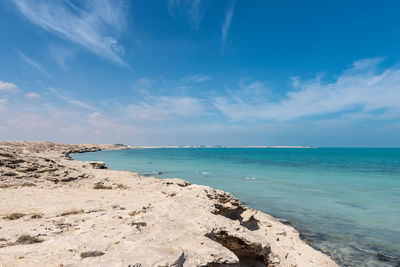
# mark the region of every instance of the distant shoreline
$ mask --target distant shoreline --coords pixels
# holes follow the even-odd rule
[[[209,146],[205,145],[164,145],[162,146],[128,146],[128,148],[302,148],[318,148],[314,146],[227,146],[213,145]]]

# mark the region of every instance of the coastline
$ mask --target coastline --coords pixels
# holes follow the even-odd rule
[[[291,148],[300,149],[313,148],[317,148],[314,146],[261,146],[263,145],[257,146],[227,146],[215,145],[211,146],[205,145],[194,145],[196,146],[190,145],[171,145],[169,146],[126,146],[126,148],[133,148],[131,149],[138,148]]]
[[[105,169],[104,163],[72,161],[68,154],[111,149],[124,149],[124,147],[111,145],[67,145],[42,142],[0,142],[0,204],[0,237],[7,241],[0,241],[0,266],[29,266],[62,264],[66,266],[98,265],[119,266],[216,266],[339,266],[326,255],[312,248],[303,241],[296,230],[267,214],[248,208],[230,194],[207,186],[194,185],[177,178],[168,179],[144,178],[133,172],[109,170]],[[17,242],[21,232],[44,241],[29,245]],[[11,220],[6,218],[13,213],[24,214],[20,218]],[[98,252],[96,256],[82,257],[85,252]]]

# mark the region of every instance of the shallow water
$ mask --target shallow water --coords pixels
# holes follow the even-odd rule
[[[289,220],[292,224],[312,246],[332,256],[334,260],[343,266],[395,266],[400,263],[400,149],[394,148],[317,148],[313,149],[253,148],[167,148],[163,149],[133,149],[117,151],[103,151],[73,155],[76,160],[103,160],[110,169],[137,171],[143,175],[161,177],[178,177],[199,184],[207,185],[230,192],[251,207],[265,212],[279,218]],[[377,260],[377,253],[385,255],[388,261]]]

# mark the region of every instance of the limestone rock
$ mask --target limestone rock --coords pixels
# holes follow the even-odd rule
[[[195,185],[177,178],[167,179],[145,178],[131,172],[104,169],[104,162],[78,162],[70,159],[69,154],[106,149],[125,149],[125,147],[110,145],[68,145],[43,142],[0,142],[0,204],[0,261],[0,266],[133,266],[137,267],[158,266],[298,266],[338,266],[329,257],[313,249],[300,239],[299,234],[295,229],[262,212],[250,209],[228,193],[205,186]],[[30,240],[39,240],[43,242],[15,243],[22,234]],[[89,257],[80,257],[85,251]],[[19,216],[10,216],[18,212]]]
[[[105,163],[100,161],[91,161],[93,162],[88,162],[89,166],[90,165],[95,169],[106,169]]]

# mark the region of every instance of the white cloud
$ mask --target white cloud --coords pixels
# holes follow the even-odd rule
[[[68,0],[64,1],[49,1],[39,0],[35,1],[29,0],[13,0],[19,11],[33,23],[52,33],[59,35],[92,51],[106,58],[121,64],[124,62],[121,57],[124,53],[124,48],[120,45],[115,36],[122,30],[125,24],[126,3],[123,1],[102,0],[104,1],[89,0],[83,1],[81,6],[78,7]]]
[[[239,83],[240,89],[233,92],[229,90],[228,91],[229,94],[233,97],[239,101],[247,101],[249,98],[251,101],[260,102],[264,102],[268,101],[271,97],[272,94],[270,90],[266,87],[265,83],[262,82],[257,80],[253,81],[247,78],[242,78]]]
[[[221,49],[223,49],[224,45],[225,45],[228,33],[231,23],[235,7],[235,0],[233,0],[231,5],[228,9],[226,13],[226,15],[221,28]]]
[[[379,72],[378,67],[379,59],[368,59],[361,61],[356,61],[353,67],[343,73],[333,82],[323,82],[321,77],[306,81],[302,81],[298,79],[293,83],[296,87],[289,91],[278,101],[269,101],[261,102],[257,101],[258,97],[246,100],[236,95],[228,97],[218,97],[214,99],[214,103],[215,107],[232,120],[252,120],[257,119],[261,120],[282,121],[327,114],[350,114],[355,112],[373,115],[377,112],[382,117],[382,113],[397,117],[400,117],[400,68],[396,67],[391,67]]]
[[[17,85],[13,84],[15,83],[5,82],[0,80],[0,91],[17,91],[18,89]]]
[[[187,96],[175,97],[164,96],[156,97],[152,96],[147,99],[138,103],[134,103],[127,106],[123,108],[123,114],[133,118],[140,119],[160,120],[167,119],[177,118],[182,117],[189,117],[202,115],[206,114],[204,105],[202,100],[195,98]]]
[[[195,29],[199,27],[199,24],[202,18],[203,13],[202,10],[202,0],[168,0],[168,10],[170,14],[170,15],[175,17],[177,15],[183,16],[183,15],[187,16],[191,25]]]
[[[21,52],[19,51],[17,51],[17,54],[28,64],[36,69],[44,75],[51,78],[53,77],[39,64]]]
[[[32,99],[40,98],[40,95],[36,93],[32,92],[28,92],[30,93],[26,93],[25,96],[26,97]]]

